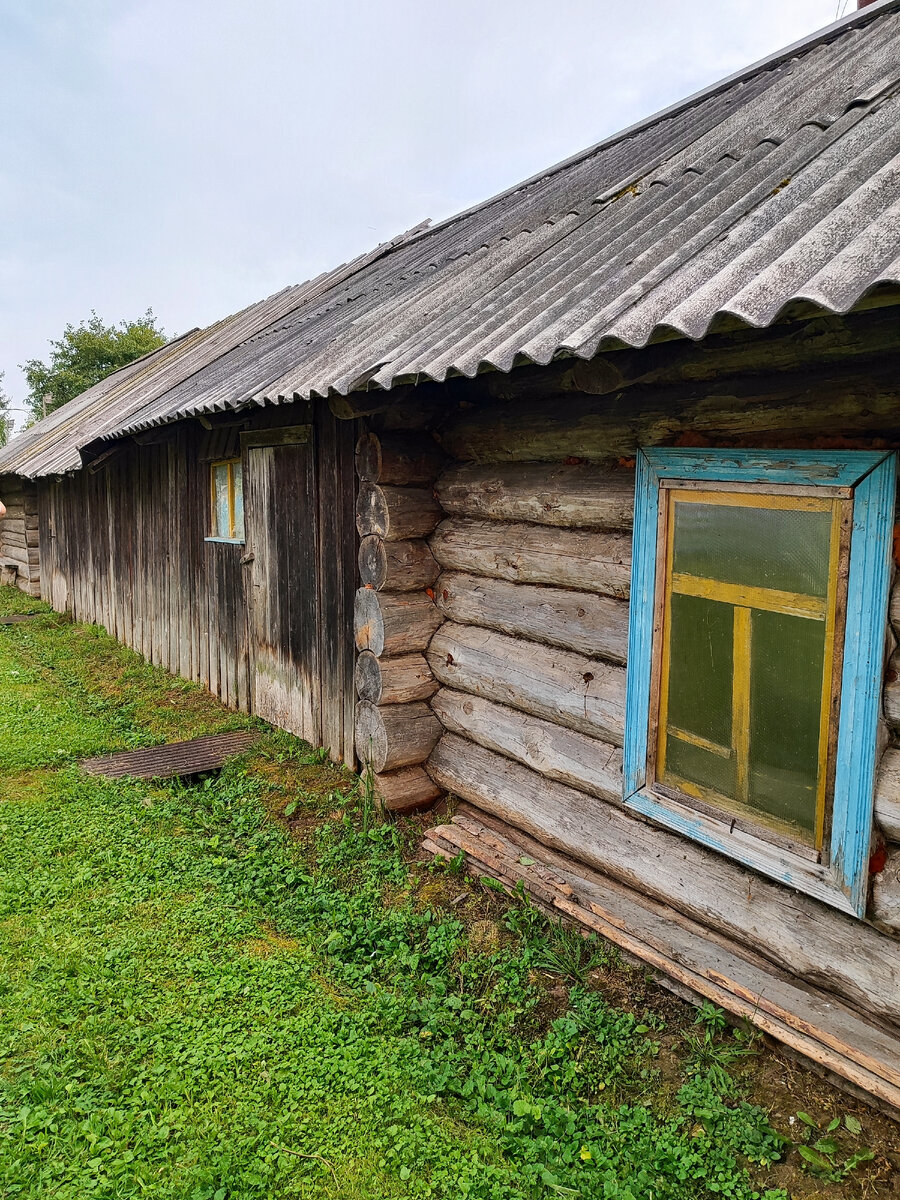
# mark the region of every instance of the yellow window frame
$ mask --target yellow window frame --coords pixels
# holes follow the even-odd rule
[[[833,765],[835,728],[841,662],[838,615],[846,567],[852,506],[846,489],[816,489],[816,496],[807,492],[738,490],[731,488],[681,486],[682,481],[670,480],[660,487],[657,561],[665,565],[657,598],[657,630],[662,632],[654,690],[657,710],[655,755],[651,742],[651,769],[657,785],[674,785],[682,797],[730,814],[763,839],[795,843],[794,831],[776,818],[755,820],[748,807],[749,792],[752,611],[761,610],[825,622],[825,641],[819,730],[814,851],[820,854],[826,834],[829,778]],[[738,585],[674,571],[674,507],[677,502],[831,513],[827,595],[823,598],[769,588]],[[671,662],[671,601],[674,593],[723,602],[734,610],[731,746],[720,746],[696,734],[673,727],[668,720],[668,699]],[[675,775],[666,767],[668,740],[673,737],[725,758],[734,757],[737,783],[735,799]]]

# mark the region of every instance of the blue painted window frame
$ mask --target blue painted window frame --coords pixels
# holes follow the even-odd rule
[[[787,451],[659,448],[639,450],[637,458],[624,755],[624,802],[630,808],[680,834],[687,836],[764,874],[856,916],[864,916],[868,887],[868,862],[873,819],[873,803],[897,480],[896,454],[879,451]],[[853,488],[853,512],[831,835],[821,863],[814,863],[742,832],[731,831],[729,819],[717,820],[655,793],[647,777],[653,651],[660,482],[666,479],[766,485],[805,485]]]

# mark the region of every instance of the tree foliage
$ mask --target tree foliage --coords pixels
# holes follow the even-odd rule
[[[34,420],[53,411],[115,371],[164,344],[166,338],[152,311],[148,310],[135,321],[122,321],[117,325],[106,325],[96,312],[92,312],[90,319],[78,325],[67,325],[61,339],[51,342],[51,353],[47,362],[32,358],[22,366],[30,390],[26,402]]]
[[[12,432],[12,420],[10,412],[10,402],[9,398],[6,394],[3,386],[4,374],[0,371],[0,447],[5,446]]]

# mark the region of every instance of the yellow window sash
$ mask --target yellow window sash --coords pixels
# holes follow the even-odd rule
[[[815,847],[821,849],[824,837],[832,681],[834,665],[842,521],[843,496],[819,497],[709,491],[684,492],[675,488],[666,488],[665,520],[660,522],[662,536],[665,540],[665,577],[662,618],[662,637],[656,747],[656,778],[666,777],[667,743],[670,736],[722,757],[736,759],[736,797],[719,797],[719,805],[726,809],[736,803],[749,809],[750,704],[752,669],[752,610],[772,611],[825,622],[825,642],[820,717],[816,804]],[[827,596],[823,598],[765,588],[730,584],[674,571],[674,503],[684,501],[798,511],[831,511]],[[675,593],[727,603],[734,611],[731,747],[720,746],[697,735],[668,724],[668,700],[671,659],[671,597]],[[710,790],[672,778],[685,793],[699,799]]]

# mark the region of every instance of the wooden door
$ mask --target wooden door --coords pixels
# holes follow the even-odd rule
[[[243,436],[245,525],[251,694],[252,711],[267,721],[293,733],[318,746],[322,741],[322,698],[320,652],[321,594],[319,567],[319,527],[316,459],[312,425],[283,429],[254,431]]]

